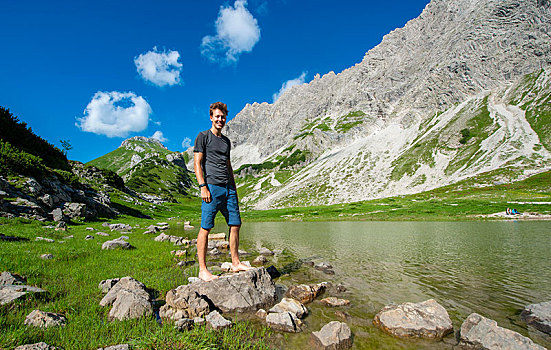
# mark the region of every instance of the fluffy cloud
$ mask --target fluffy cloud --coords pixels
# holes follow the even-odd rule
[[[137,68],[139,75],[146,81],[158,86],[175,85],[180,83],[180,74],[182,67],[182,63],[178,62],[180,55],[177,51],[171,51],[159,52],[155,46],[153,50],[134,58],[134,62]]]
[[[285,91],[293,86],[299,85],[304,83],[305,82],[306,72],[302,72],[302,74],[298,77],[294,79],[289,80],[283,83],[278,93],[273,94],[273,102],[275,102]]]
[[[219,13],[218,17],[215,23],[216,35],[203,37],[201,47],[201,54],[214,62],[236,63],[241,53],[251,51],[260,38],[260,29],[256,20],[246,7],[248,1],[242,0],[236,0],[233,6],[221,7]]]
[[[137,96],[132,92],[105,92],[97,91],[84,111],[82,118],[77,118],[76,126],[87,132],[105,135],[109,137],[126,137],[131,132],[138,132],[147,128],[149,117],[152,112],[151,108],[144,98]]]
[[[187,137],[186,136],[182,142],[182,148],[185,150],[189,148],[190,146],[191,148],[191,139]]]
[[[157,140],[160,142],[164,142],[168,141],[168,139],[164,137],[163,132],[159,131],[157,131],[150,137]]]

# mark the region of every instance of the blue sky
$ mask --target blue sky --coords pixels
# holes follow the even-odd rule
[[[137,135],[158,137],[171,151],[183,151],[199,132],[209,128],[208,107],[211,102],[222,101],[228,104],[230,120],[248,103],[272,101],[284,87],[296,83],[312,81],[314,74],[337,73],[361,61],[365,52],[379,43],[384,35],[420,14],[429,0],[361,1],[288,0],[186,1],[46,1],[0,0],[2,19],[0,26],[0,106],[8,108],[39,135],[60,148],[60,140],[69,140],[73,147],[68,154],[70,159],[86,162],[112,151],[126,138]]]

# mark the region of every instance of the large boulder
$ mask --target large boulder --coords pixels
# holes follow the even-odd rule
[[[521,314],[521,318],[530,325],[539,330],[548,334],[551,334],[551,301],[549,301],[536,304],[532,304],[525,307]]]
[[[254,312],[260,308],[265,308],[272,305],[276,300],[276,291],[275,286],[270,276],[264,268],[257,268],[235,274],[223,276],[214,280],[207,282],[201,280],[187,285],[182,285],[166,293],[166,303],[163,311],[165,315],[169,313],[169,309],[173,309],[173,313],[179,310],[181,314],[189,314],[185,317],[191,317],[200,316],[199,313],[205,313],[204,304],[202,301],[225,313],[240,312]],[[201,307],[197,310],[196,305]]]
[[[24,324],[26,325],[38,327],[43,328],[55,327],[59,326],[64,327],[67,321],[63,315],[54,313],[37,310],[33,310],[26,318]]]
[[[126,320],[127,319],[134,319],[153,314],[153,307],[150,294],[144,284],[130,277],[124,277],[119,280],[108,292],[100,302],[100,306],[104,306],[113,305],[113,306],[109,314],[110,319]]]
[[[386,332],[395,336],[404,337],[414,337],[434,339],[441,338],[453,331],[452,322],[445,308],[439,304],[433,299],[418,303],[406,303],[399,305],[387,305],[375,316],[373,323]]]
[[[129,242],[125,241],[124,237],[119,237],[119,238],[112,240],[107,241],[102,244],[102,250],[123,249],[132,249],[134,248]]]
[[[337,321],[333,321],[323,326],[321,330],[317,332],[313,332],[310,339],[312,344],[315,348],[327,350],[334,350],[347,349],[351,347],[353,342],[353,336],[351,331],[347,324]]]
[[[9,273],[10,272],[4,272],[0,278],[0,305],[8,304],[16,300],[21,298],[30,293],[46,293],[46,291],[40,288],[22,284],[27,280],[22,277],[18,275]],[[8,283],[10,282],[14,284],[2,284],[4,283]]]
[[[478,314],[472,312],[463,323],[460,330],[460,345],[477,349],[500,349],[523,350],[545,350],[545,348],[536,344],[530,339],[516,332],[498,326],[496,321],[484,317]]]
[[[64,207],[63,214],[67,216],[68,218],[73,219],[86,216],[86,205],[83,203],[68,202],[64,204]]]

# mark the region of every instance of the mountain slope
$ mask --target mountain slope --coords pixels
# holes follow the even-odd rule
[[[368,52],[360,63],[336,75],[331,72],[308,83],[291,88],[274,103],[247,105],[228,125],[227,134],[234,143],[232,160],[236,168],[245,164],[258,164],[240,168],[243,201],[260,208],[297,205],[297,201],[318,204],[346,202],[413,192],[441,186],[471,176],[505,167],[510,169],[504,180],[515,178],[550,165],[546,123],[536,116],[547,108],[542,98],[530,100],[531,95],[518,79],[529,73],[542,74],[542,89],[548,91],[548,71],[540,69],[551,65],[551,8],[549,1],[489,0],[433,0],[419,17],[387,35],[379,45]],[[514,82],[524,94],[523,105],[512,104],[509,88]],[[283,172],[277,164],[289,158],[302,158]]]
[[[186,167],[184,156],[178,152],[171,152],[156,139],[137,136],[124,141],[119,148],[86,164],[114,171],[122,177],[128,187],[138,192],[152,194],[156,196],[172,198],[177,195],[186,195],[192,183]]]

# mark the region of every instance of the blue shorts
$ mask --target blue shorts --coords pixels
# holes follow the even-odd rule
[[[209,230],[214,227],[214,220],[219,210],[225,218],[228,225],[233,226],[237,226],[241,225],[241,221],[236,190],[232,185],[222,186],[210,184],[207,184],[209,190],[211,195],[211,202],[207,203],[203,200],[201,208],[202,212],[201,219],[201,228]]]

